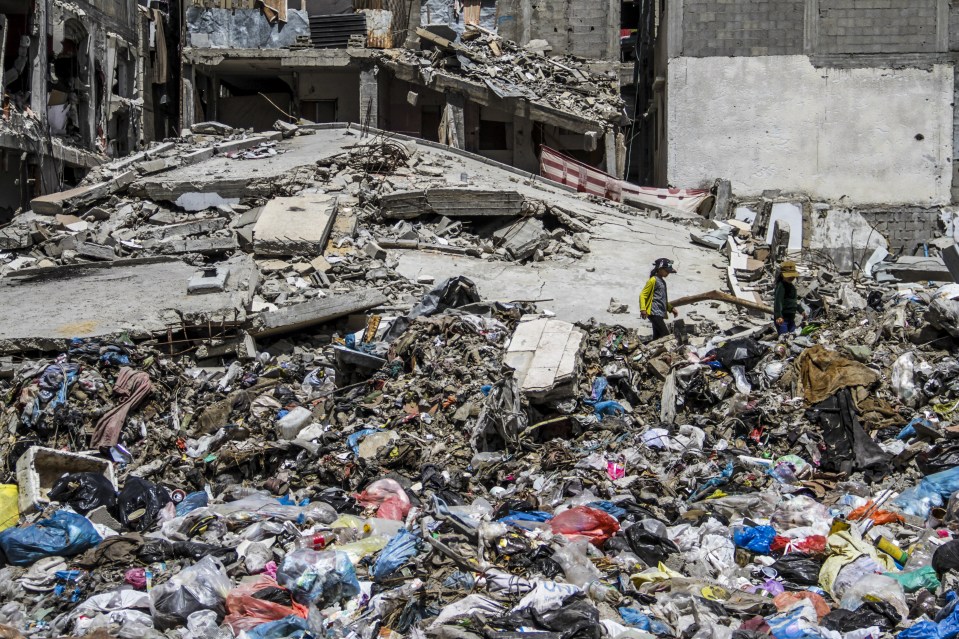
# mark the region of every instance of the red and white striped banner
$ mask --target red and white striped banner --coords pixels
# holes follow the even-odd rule
[[[632,198],[656,206],[667,206],[693,212],[709,197],[709,191],[704,189],[687,189],[644,187],[626,182],[556,151],[544,146],[541,153],[540,162],[541,176],[583,192],[616,201],[622,201],[624,192]]]

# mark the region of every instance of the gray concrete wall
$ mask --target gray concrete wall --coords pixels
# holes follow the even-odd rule
[[[619,60],[620,0],[498,0],[496,8],[495,22],[499,35],[523,44],[535,39],[543,39],[550,43],[554,55],[569,54],[590,59]]]
[[[910,207],[895,209],[868,209],[859,211],[865,220],[888,240],[890,252],[904,251],[908,254],[912,254],[916,246],[935,238],[941,234],[940,221],[940,209],[936,208],[932,209]]]
[[[894,53],[933,52],[938,50],[937,37],[937,19],[939,0],[818,0],[818,11],[819,19],[816,52],[824,54],[843,53]]]
[[[953,142],[953,65],[936,64],[927,69],[858,68],[854,69],[816,68],[806,56],[771,56],[763,57],[676,58],[668,61],[668,183],[682,188],[709,185],[718,177],[730,179],[736,195],[758,195],[769,188],[804,193],[826,200],[841,200],[849,205],[881,203],[933,206],[951,201]]]
[[[297,96],[300,101],[317,100],[337,100],[337,121],[362,123],[360,103],[360,85],[359,70],[352,69],[338,72],[301,71],[298,76]]]
[[[803,23],[805,0],[683,0],[683,55],[698,57],[721,56],[782,55],[803,53]],[[679,10],[679,3],[671,3],[670,10]]]
[[[202,6],[188,6],[185,11],[185,20],[187,32],[186,46],[201,48],[273,49],[278,48],[287,48],[294,44],[298,36],[310,36],[309,23],[306,11],[288,9],[288,22],[283,25],[269,23],[260,9],[234,9],[206,8]]]

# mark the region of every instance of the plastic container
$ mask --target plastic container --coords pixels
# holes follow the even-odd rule
[[[296,407],[284,416],[278,421],[276,426],[278,435],[281,439],[290,440],[296,439],[297,435],[313,420],[312,412],[303,407]]]

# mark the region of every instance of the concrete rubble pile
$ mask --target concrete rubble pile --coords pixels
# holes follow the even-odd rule
[[[706,303],[674,323],[674,335],[652,341],[646,331],[606,323],[565,321],[544,301],[491,299],[465,276],[406,278],[394,267],[393,247],[534,270],[552,261],[572,271],[591,251],[586,202],[531,180],[490,184],[451,159],[403,140],[348,129],[323,140],[323,152],[294,140],[319,128],[249,135],[208,124],[184,139],[102,172],[77,192],[44,198],[5,227],[0,295],[22,318],[0,341],[0,393],[7,436],[0,445],[0,633],[8,637],[399,637],[564,639],[630,637],[861,639],[896,634],[902,639],[945,639],[954,636],[959,545],[954,495],[959,491],[959,331],[959,287],[926,270],[913,283],[881,257],[853,278],[801,259],[799,290],[806,322],[792,334],[778,336],[767,313],[777,252],[740,225],[703,258],[729,274],[729,290],[672,300],[679,307]],[[610,206],[620,235],[650,213]],[[50,319],[49,297],[72,311]],[[664,237],[679,222],[655,218]],[[202,152],[212,156],[191,166],[185,159]]]
[[[592,121],[619,124],[625,123],[624,103],[619,92],[619,81],[615,71],[595,72],[587,61],[573,56],[549,56],[539,44],[547,46],[545,41],[533,41],[524,47],[472,25],[460,39],[454,42],[421,28],[416,31],[422,41],[436,48],[422,51],[398,48],[381,53],[383,60],[417,66],[424,82],[429,84],[437,74],[463,77],[487,87],[501,98],[523,98],[566,114]]]

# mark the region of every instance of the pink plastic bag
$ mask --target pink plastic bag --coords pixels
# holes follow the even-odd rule
[[[587,538],[594,546],[601,547],[606,540],[617,532],[620,528],[617,520],[604,511],[583,506],[577,506],[561,513],[552,519],[550,523],[553,533],[571,536],[578,536]]]
[[[404,521],[411,507],[411,502],[401,485],[393,479],[381,479],[372,483],[361,493],[354,496],[364,507],[379,507],[375,515],[379,518],[388,519],[396,521]]]

